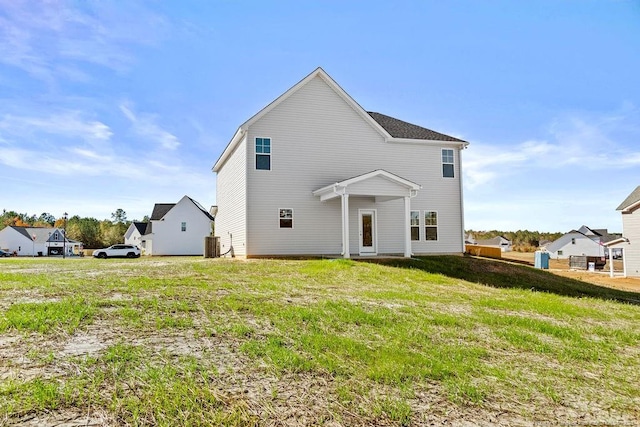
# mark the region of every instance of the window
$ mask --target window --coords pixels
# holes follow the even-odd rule
[[[437,212],[433,211],[425,211],[424,217],[425,221],[425,240],[429,241],[433,241],[438,240],[438,227]]]
[[[256,138],[255,150],[256,156],[255,166],[257,170],[271,170],[271,142],[270,138]]]
[[[182,222],[181,225],[181,231],[184,232],[185,232],[187,228],[187,224],[186,222]]]
[[[293,228],[293,210],[291,209],[280,209],[279,212],[279,224],[280,228]]]
[[[557,253],[558,256],[562,256],[563,255],[563,251],[562,250],[558,250]]]
[[[442,167],[443,177],[452,178],[454,177],[454,149],[442,149]]]
[[[411,240],[414,241],[419,241],[420,239],[420,212],[418,211],[411,211],[410,216],[410,222]]]
[[[571,238],[571,244],[575,245],[576,241],[575,242],[575,238]]]

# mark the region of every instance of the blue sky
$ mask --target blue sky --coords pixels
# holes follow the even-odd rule
[[[583,225],[621,231],[621,218],[615,208],[640,182],[640,2],[635,0],[444,1],[436,0],[408,1],[45,1],[0,0],[0,208],[38,215],[43,212],[107,218],[120,207],[134,220],[150,214],[154,203],[177,202],[185,193],[207,207],[215,203],[215,176],[210,169],[240,124],[320,65],[365,109],[382,113],[467,140],[472,144],[463,152],[465,228],[515,230],[566,231]]]

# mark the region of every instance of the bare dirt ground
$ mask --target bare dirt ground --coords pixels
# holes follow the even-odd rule
[[[614,278],[610,277],[609,264],[607,263],[602,271],[591,272],[583,270],[570,270],[568,260],[562,260],[550,259],[549,271],[554,274],[579,280],[601,286],[609,287],[627,291],[640,292],[640,278],[622,277],[622,269],[623,271],[622,261],[618,260],[614,260]],[[507,261],[512,260],[520,262],[525,261],[533,265],[534,261],[534,253],[507,252],[503,254],[502,258]]]

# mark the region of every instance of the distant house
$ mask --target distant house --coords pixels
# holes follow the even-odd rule
[[[465,141],[379,113],[366,111],[323,70],[318,68],[240,126],[213,167],[217,175],[217,208],[215,234],[220,237],[221,251],[249,257],[306,255],[350,258],[352,254],[361,256],[429,254],[460,253],[464,252],[461,152],[469,144]]]
[[[161,203],[155,204],[149,223],[147,223],[143,235],[139,228],[126,230],[130,239],[135,238],[136,232],[141,233],[140,240],[140,246],[144,254],[149,255],[203,255],[205,237],[211,235],[213,218],[198,202],[185,195],[178,203]]]
[[[623,250],[624,276],[640,277],[640,185],[618,206],[617,210],[622,213],[623,233],[622,237],[618,238],[607,243],[612,250],[619,249]]]
[[[572,230],[546,246],[546,251],[549,252],[551,257],[557,259],[567,259],[571,256],[579,256],[583,255],[590,256],[599,256],[603,257],[608,253],[604,244],[619,237],[619,235],[610,235],[606,229],[592,229],[584,225],[577,230]]]
[[[71,255],[78,252],[82,247],[82,242],[75,241],[64,237],[64,230],[57,228],[31,227],[8,226],[0,231],[0,248],[13,253],[14,252],[19,256],[35,256],[62,255],[64,250],[66,250],[66,255]]]
[[[145,222],[138,222],[134,221],[129,227],[125,233],[124,238],[124,243],[134,245],[141,247],[142,236],[146,233],[146,229],[149,223]]]
[[[474,244],[481,246],[495,247],[500,248],[502,252],[508,252],[512,250],[512,242],[503,236],[497,236],[490,239],[480,240],[476,240]]]

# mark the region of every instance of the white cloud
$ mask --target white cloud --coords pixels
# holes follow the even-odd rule
[[[539,174],[563,174],[563,168],[571,167],[567,173],[578,174],[582,171],[601,172],[610,171],[614,168],[632,168],[640,165],[640,148],[636,142],[640,139],[640,129],[636,124],[640,114],[638,109],[625,104],[619,111],[599,115],[591,114],[566,114],[555,119],[548,127],[548,140],[531,140],[510,145],[478,143],[471,144],[468,151],[463,155],[463,170],[465,174],[465,186],[472,190],[484,185],[489,185],[499,180],[511,179],[519,175],[523,181]]]
[[[165,130],[156,123],[157,117],[149,114],[135,114],[129,106],[125,103],[120,105],[120,109],[126,118],[129,119],[132,124],[134,131],[140,136],[157,143],[163,148],[167,150],[174,150],[180,146],[180,141],[176,136]]]
[[[87,119],[83,117],[81,112],[77,111],[66,111],[42,117],[28,116],[21,116],[9,114],[4,115],[0,120],[0,135],[12,135],[16,138],[23,138],[26,136],[40,133],[63,136],[69,138],[77,138],[89,141],[107,141],[112,137],[113,133],[108,125],[96,120]]]
[[[90,76],[80,71],[73,63],[81,62],[94,64],[120,72],[128,70],[134,61],[133,46],[156,44],[168,24],[166,20],[135,2],[113,4],[109,2],[74,2],[62,0],[56,1],[30,1],[0,0],[0,62],[22,69],[34,78],[52,83],[59,77],[83,82]]]

